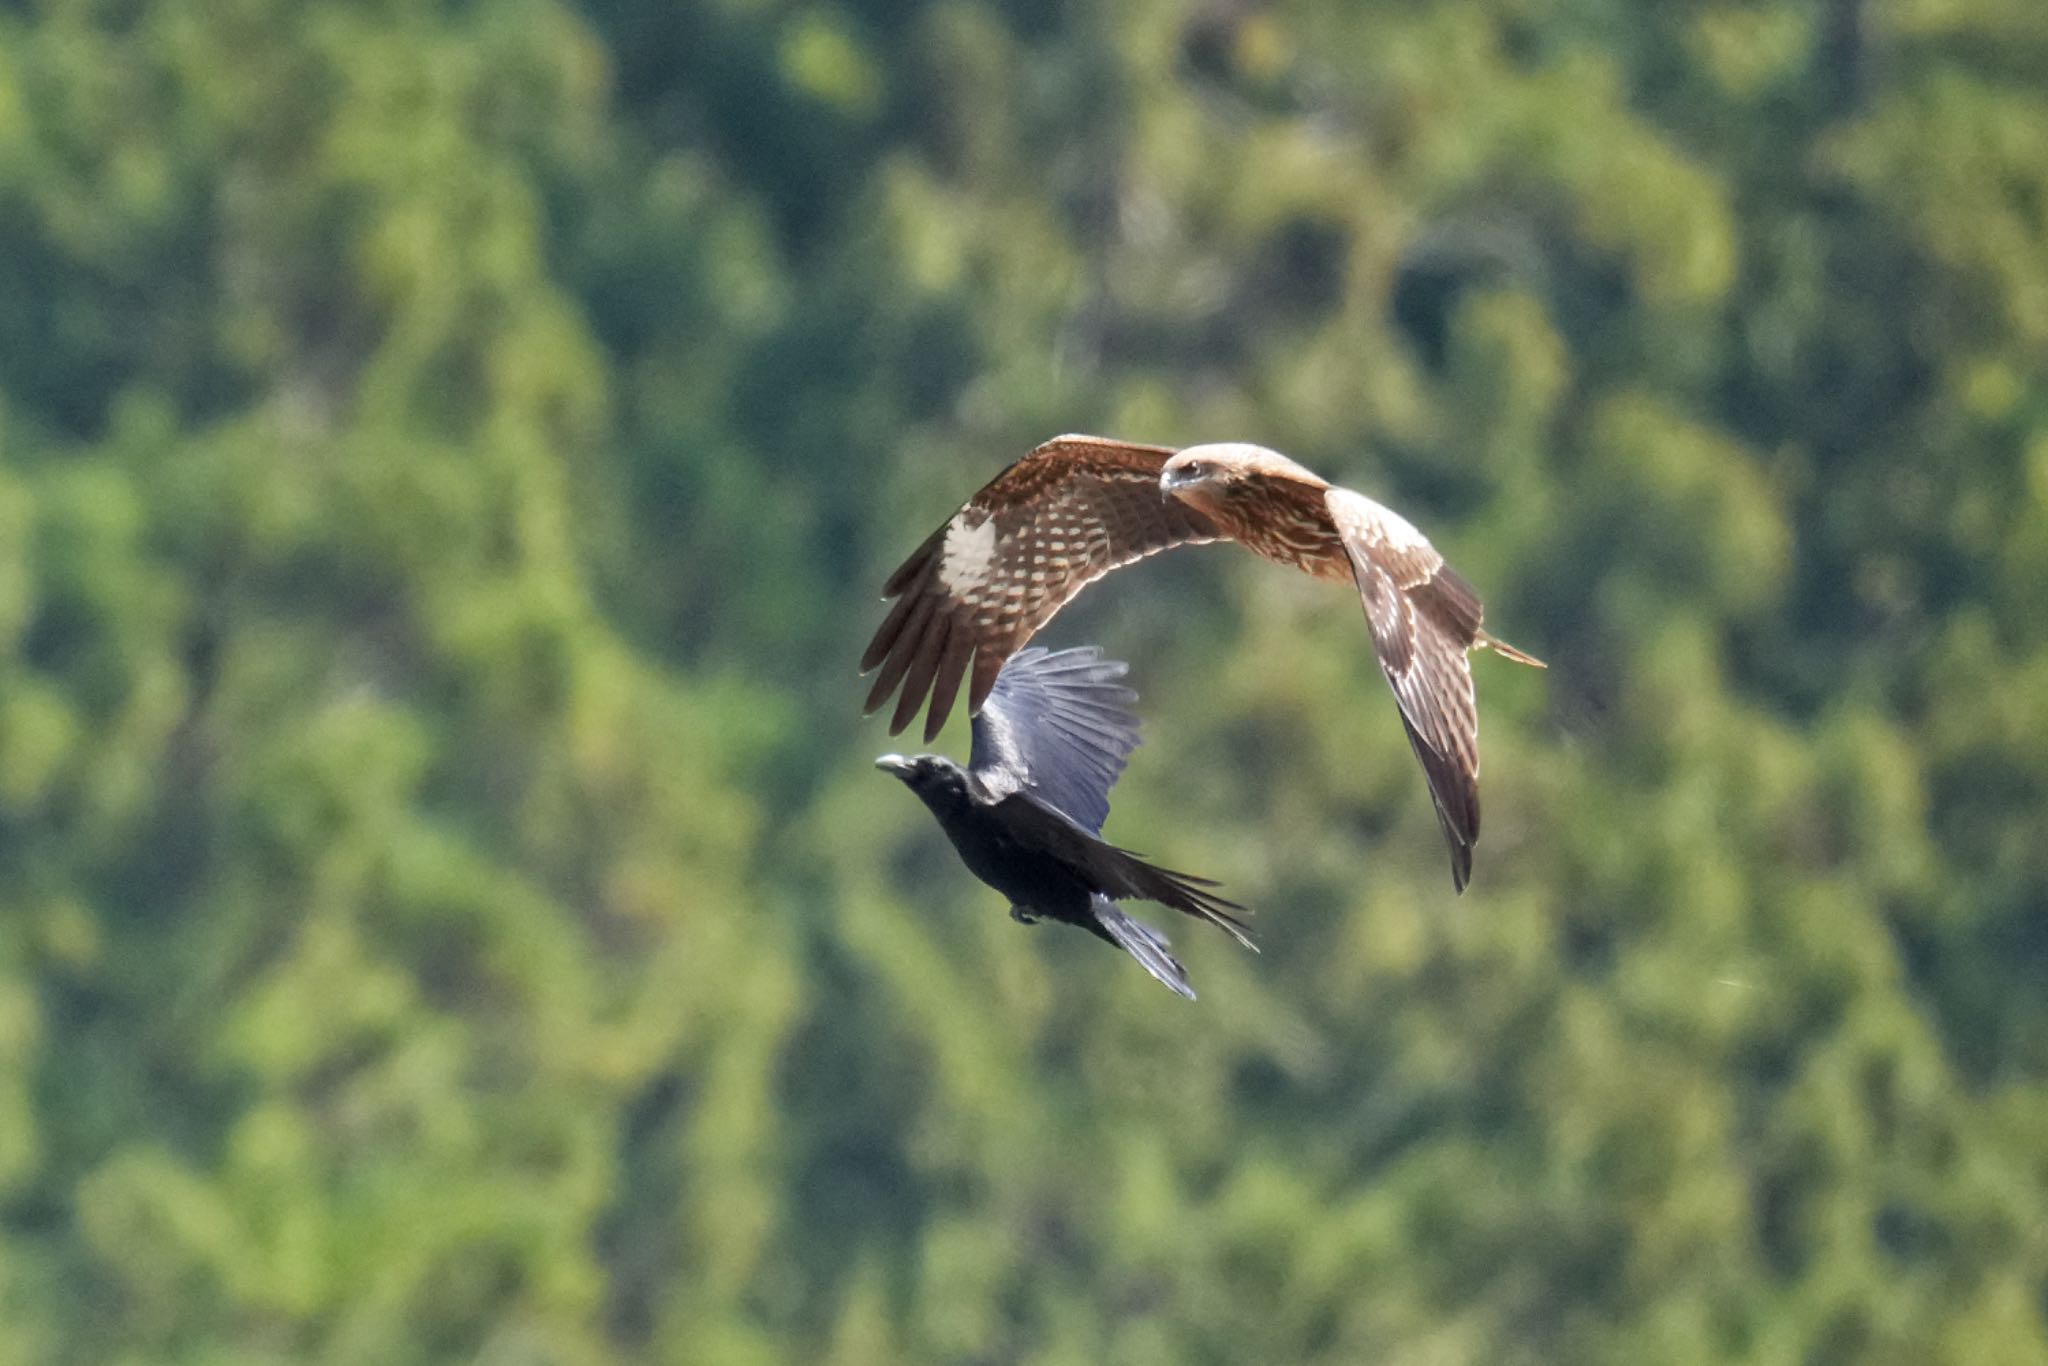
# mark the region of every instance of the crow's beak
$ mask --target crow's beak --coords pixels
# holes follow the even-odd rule
[[[891,753],[879,757],[873,762],[876,768],[903,779],[907,778],[912,770],[911,761],[900,754]]]

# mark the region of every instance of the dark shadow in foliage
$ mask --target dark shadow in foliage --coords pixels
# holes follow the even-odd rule
[[[11,408],[31,415],[65,438],[90,441],[104,435],[113,405],[123,392],[140,382],[172,397],[182,416],[199,422],[246,404],[255,390],[255,376],[227,362],[214,346],[210,322],[222,289],[210,264],[217,253],[208,221],[195,207],[149,239],[125,242],[89,257],[53,239],[47,225],[29,206],[10,194],[0,197],[0,237],[9,247],[0,257],[0,366]]]
[[[603,35],[614,58],[617,97],[623,116],[635,122],[656,148],[714,148],[725,168],[767,209],[785,246],[800,255],[818,243],[863,185],[881,144],[874,121],[855,117],[787,84],[781,55],[789,14],[779,7],[739,12],[715,5],[655,3],[601,6],[585,12],[587,21]]]
[[[931,1216],[931,1182],[910,1168],[902,1152],[902,1125],[928,1105],[928,1059],[922,1046],[881,1010],[882,1002],[857,967],[821,939],[813,956],[815,1011],[791,1037],[780,1060],[777,1094],[786,1113],[832,1115],[836,1122],[807,1131],[790,1160],[792,1192],[782,1244],[793,1250],[803,1284],[814,1287],[815,1327],[823,1328],[838,1297],[829,1291],[861,1265],[873,1263],[898,1272],[887,1288],[898,1314],[911,1302],[910,1272],[920,1231]]]
[[[1256,314],[1260,309],[1286,318],[1312,322],[1327,316],[1341,307],[1349,271],[1351,230],[1340,223],[1299,214],[1282,223],[1264,240],[1240,291],[1241,307]]]
[[[1448,364],[1451,332],[1458,308],[1472,290],[1518,284],[1540,290],[1547,276],[1538,245],[1525,228],[1513,221],[1470,216],[1445,217],[1419,234],[1398,261],[1388,308],[1392,320],[1430,371],[1441,376]]]
[[[679,1213],[685,1185],[682,1163],[684,1126],[693,1090],[682,1069],[672,1068],[654,1075],[624,1110],[618,1124],[618,1197],[598,1222],[595,1231],[596,1250],[609,1271],[605,1320],[608,1337],[620,1346],[636,1350],[648,1346],[658,1325],[659,1307],[668,1291],[667,1279],[682,1262]]]
[[[1863,107],[1870,83],[1867,26],[1867,0],[1825,0],[1825,9],[1815,50],[1815,73],[1835,110],[1845,116]]]

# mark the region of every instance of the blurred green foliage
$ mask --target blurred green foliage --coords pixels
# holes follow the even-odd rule
[[[0,17],[0,1363],[1003,1363],[2036,1362],[2048,1353],[2048,23],[2035,0],[1066,4],[953,0],[143,4],[36,0]],[[1453,899],[1425,794],[1346,596],[1224,550],[1148,563],[1083,599],[1049,634],[1132,658],[1149,728],[1108,831],[1257,905],[1264,956],[1170,924],[1204,997],[1188,1009],[1084,936],[1018,930],[868,758],[887,744],[851,673],[887,569],[968,492],[1038,439],[1069,429],[1158,441],[1258,439],[1408,511],[1490,597],[1490,625],[1553,662],[1542,677],[1481,659],[1488,820],[1472,892]]]

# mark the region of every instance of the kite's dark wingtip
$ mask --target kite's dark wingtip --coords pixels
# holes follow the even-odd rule
[[[1473,852],[1471,844],[1454,844],[1451,853],[1451,868],[1455,894],[1463,895],[1470,881],[1472,869]]]

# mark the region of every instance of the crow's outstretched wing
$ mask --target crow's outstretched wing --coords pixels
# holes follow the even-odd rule
[[[981,713],[973,718],[969,769],[992,798],[1022,790],[1030,792],[1091,832],[1099,832],[1108,814],[1110,790],[1139,741],[1139,723],[1127,708],[1137,694],[1115,681],[1128,671],[1124,662],[1104,659],[1093,646],[1051,652],[1031,646],[1010,657],[998,676]]]

